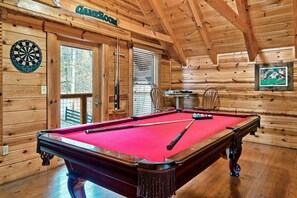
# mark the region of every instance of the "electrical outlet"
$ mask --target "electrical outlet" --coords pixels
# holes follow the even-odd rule
[[[42,85],[41,88],[41,94],[47,94],[47,91],[46,86]]]
[[[9,151],[9,146],[8,145],[4,145],[3,148],[3,155],[8,155]]]

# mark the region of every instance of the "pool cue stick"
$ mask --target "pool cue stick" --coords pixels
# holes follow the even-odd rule
[[[115,130],[131,128],[141,127],[148,126],[158,125],[167,124],[179,122],[183,122],[191,120],[192,119],[186,119],[182,120],[179,120],[167,121],[151,123],[139,124],[131,125],[117,126],[113,127],[109,127],[93,129],[86,130],[84,131],[88,134],[90,133],[103,132],[113,130]]]
[[[167,150],[171,150],[180,139],[185,133],[188,129],[193,123],[195,120],[196,119],[192,119],[192,121],[178,134],[167,146]]]
[[[114,107],[116,110],[120,109],[120,91],[119,74],[120,76],[119,72],[119,68],[120,64],[119,65],[120,57],[120,53],[119,40],[117,37],[117,45],[115,51],[115,55],[116,61],[115,59],[116,64],[115,73],[115,87],[114,87],[115,89],[114,98],[115,96],[114,101]]]

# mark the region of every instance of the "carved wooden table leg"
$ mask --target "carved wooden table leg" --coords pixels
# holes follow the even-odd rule
[[[85,179],[78,177],[69,173],[68,176],[68,190],[72,198],[86,198],[85,190],[84,189],[84,185],[86,181]]]
[[[242,151],[242,140],[235,137],[234,136],[234,140],[233,144],[230,149],[230,155],[229,168],[231,172],[230,173],[231,176],[239,176],[240,168],[239,164],[237,164],[238,161],[241,155]]]

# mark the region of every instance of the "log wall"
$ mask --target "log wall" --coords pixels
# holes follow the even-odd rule
[[[224,54],[218,56],[218,65],[213,65],[208,57],[193,57],[189,59],[189,66],[183,68],[178,64],[172,65],[172,89],[183,89],[192,90],[199,93],[199,101],[201,101],[204,90],[209,87],[213,87],[218,88],[220,104],[219,110],[233,112],[255,113],[261,115],[261,128],[259,129],[256,137],[252,136],[245,137],[245,140],[254,142],[287,147],[292,148],[297,148],[297,114],[297,62],[294,57],[294,52],[293,48],[281,48],[262,51],[258,54],[255,62],[249,62],[247,54],[243,53]],[[278,62],[294,62],[294,91],[255,91],[255,63],[276,63]],[[194,101],[186,102],[185,106],[189,107],[198,106],[198,101]]]
[[[9,154],[0,158],[0,184],[3,183],[14,180],[20,177],[28,176],[46,169],[45,167],[41,167],[41,161],[36,153],[36,141],[35,136],[36,132],[47,128],[46,111],[46,95],[41,95],[41,86],[46,84],[46,34],[42,31],[5,22],[2,22],[3,50],[2,60],[3,64],[1,71],[3,73],[2,77],[3,83],[1,87],[3,90],[3,123],[2,127],[3,133],[3,144],[7,144],[9,147]],[[16,41],[24,39],[31,40],[38,44],[42,51],[43,61],[40,67],[34,73],[24,73],[17,70],[13,65],[10,59],[10,48]]]
[[[2,72],[3,68],[2,70],[2,58],[0,58],[0,126],[3,126],[3,108],[2,103],[3,99],[2,86],[3,88],[2,83],[3,85],[2,78],[3,80],[2,74],[3,76]],[[2,21],[0,21],[0,57],[2,57],[3,51],[3,41],[2,36],[3,32],[2,27]],[[3,127],[0,127],[0,144],[3,145]],[[0,153],[4,152],[2,150],[2,146],[0,149]],[[2,157],[0,154],[0,161]]]
[[[43,30],[37,29],[3,21],[2,22],[1,32],[3,36],[3,55],[1,59],[3,62],[3,69],[1,69],[0,76],[3,81],[0,86],[3,91],[3,104],[0,109],[1,111],[3,106],[3,113],[1,113],[1,121],[3,116],[3,125],[0,126],[3,131],[0,136],[1,145],[9,145],[9,154],[2,157],[2,146],[1,146],[0,169],[0,184],[15,180],[47,169],[47,167],[42,167],[39,154],[36,154],[36,133],[47,128],[47,95],[41,95],[41,85],[47,85],[46,75],[47,77],[46,60],[47,51],[46,44],[47,39],[46,34]],[[110,60],[106,74],[108,78],[108,87],[106,90],[110,102],[104,106],[108,107],[107,116],[103,116],[105,120],[127,116],[128,103],[129,81],[129,50],[125,41],[121,42],[121,52],[126,56],[120,58],[120,76],[121,90],[120,94],[121,104],[121,111],[114,111],[114,101],[113,97],[114,91],[114,75],[115,59],[114,57],[115,39],[109,44],[108,56]],[[24,39],[32,40],[40,46],[43,56],[43,61],[40,67],[35,71],[31,73],[24,73],[17,70],[11,62],[9,53],[12,45],[17,41]]]
[[[47,59],[48,53],[54,53],[59,50],[54,47],[58,47],[59,39],[62,38],[68,42],[75,41],[75,43],[86,42],[97,43],[100,51],[105,48],[107,52],[101,55],[107,57],[108,61],[103,63],[106,70],[101,75],[104,80],[105,90],[103,94],[106,102],[102,104],[103,111],[102,120],[115,119],[130,116],[132,109],[132,85],[132,46],[129,41],[120,39],[120,52],[126,56],[120,58],[120,98],[121,110],[114,110],[114,88],[115,60],[114,51],[116,47],[116,39],[112,34],[109,36],[87,31],[53,22],[39,17],[37,18],[12,11],[3,9],[3,16],[0,23],[0,109],[0,185],[4,183],[28,176],[48,169],[62,163],[59,159],[52,160],[51,167],[43,167],[39,154],[36,154],[36,134],[38,131],[50,128],[49,123],[54,122],[51,126],[58,126],[58,121],[53,121],[48,119],[48,114],[47,95],[41,95],[41,86],[49,86],[50,79],[47,79],[49,67],[58,62],[57,58],[53,59]],[[35,71],[31,73],[24,73],[17,70],[13,65],[10,59],[10,48],[16,41],[24,39],[31,40],[38,44],[42,51],[43,61],[40,67]],[[169,75],[169,61],[165,60],[165,64],[161,61],[161,70],[167,73],[165,82],[161,82],[166,88],[170,86]],[[155,47],[151,45],[151,39],[138,36],[139,44],[138,48],[149,42],[148,48]],[[9,155],[2,155],[2,145],[9,145]],[[49,49],[47,45],[52,45]]]

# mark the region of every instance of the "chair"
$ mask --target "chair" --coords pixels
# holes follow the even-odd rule
[[[206,89],[202,97],[202,106],[200,107],[194,107],[194,109],[199,110],[214,110],[219,108],[218,92],[215,88],[211,87],[207,89]]]
[[[167,107],[167,103],[166,98],[164,95],[164,93],[160,88],[156,87],[155,87],[151,89],[150,94],[151,99],[153,103],[154,108],[154,112],[159,112],[171,110],[176,108],[173,108]]]

